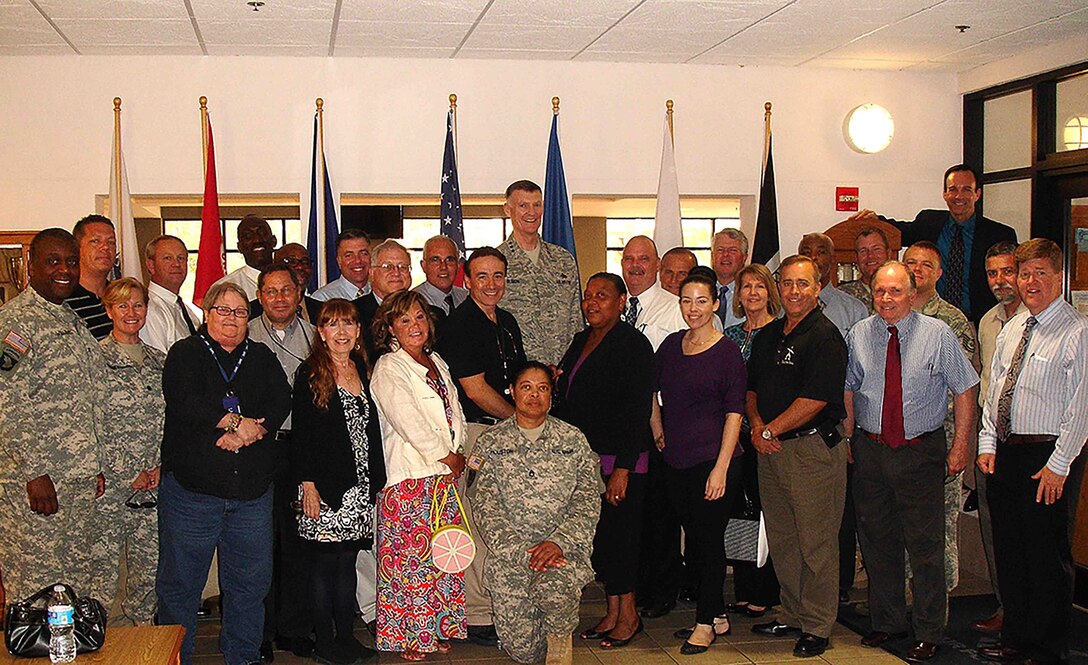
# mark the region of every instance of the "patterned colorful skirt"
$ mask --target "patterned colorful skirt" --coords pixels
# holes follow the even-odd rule
[[[425,653],[437,652],[439,640],[467,638],[463,573],[453,574],[443,573],[434,567],[431,558],[430,541],[432,534],[430,512],[434,491],[442,492],[449,482],[440,475],[421,479],[408,479],[382,490],[378,495],[377,532],[378,581],[376,646],[378,650],[395,652],[414,651]],[[443,508],[441,524],[460,524],[461,519],[456,502],[451,498]]]

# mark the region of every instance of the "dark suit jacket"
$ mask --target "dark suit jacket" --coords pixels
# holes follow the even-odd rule
[[[652,406],[654,353],[648,339],[629,324],[621,322],[614,326],[585,360],[571,380],[571,371],[582,353],[589,336],[589,328],[575,335],[559,366],[563,371],[558,380],[553,401],[553,415],[579,428],[586,437],[592,449],[599,454],[617,455],[616,468],[634,469],[638,456],[651,448],[653,438],[649,423]]]
[[[362,328],[363,339],[366,350],[372,364],[376,361],[377,355],[372,328],[373,319],[378,309],[379,305],[373,293],[368,293],[352,301],[356,308],[358,317]]]
[[[1006,225],[984,217],[976,217],[975,229],[970,259],[969,276],[969,289],[972,311],[963,313],[977,325],[982,316],[998,302],[988,287],[985,270],[985,256],[988,249],[998,242],[1007,240],[1015,243],[1017,239],[1015,230]],[[904,222],[883,217],[881,219],[896,226],[902,234],[902,244],[904,248],[920,240],[926,240],[936,243],[939,235],[949,215],[948,210],[921,210],[912,222]]]
[[[349,436],[343,404],[338,391],[331,393],[327,411],[322,411],[315,405],[309,381],[312,364],[308,361],[301,365],[297,374],[293,392],[292,431],[290,457],[295,481],[313,481],[323,501],[335,511],[341,507],[344,493],[358,482],[354,453]],[[368,444],[368,465],[371,501],[384,486],[386,481],[381,434],[377,411],[370,394],[366,366],[356,358],[355,363],[363,384],[363,396],[369,403],[369,418],[366,428]]]

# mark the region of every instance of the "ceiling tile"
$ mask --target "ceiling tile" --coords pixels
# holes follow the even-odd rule
[[[262,45],[256,52],[253,45],[234,43],[222,43],[218,44],[207,44],[208,56],[272,56],[295,57],[327,57],[328,45],[296,45],[274,44]]]
[[[323,20],[331,23],[335,10],[336,0],[265,0],[265,5],[255,11],[245,4],[245,0],[232,0],[228,2],[221,0],[190,0],[194,15],[201,24],[206,20],[260,21],[265,20],[288,21],[299,20],[303,21],[316,20]],[[352,4],[350,0],[345,4]]]
[[[587,50],[576,56],[575,61],[625,62],[668,63],[682,63],[690,57],[690,53],[686,52],[680,53],[658,53],[625,51],[617,52],[609,51]]]
[[[561,30],[546,26],[532,25],[497,25],[480,23],[472,33],[463,48],[468,49],[491,49],[523,51],[563,51],[572,54],[585,47],[600,35],[601,29],[593,27],[568,27]]]
[[[347,21],[341,20],[338,24],[335,55],[345,55],[344,48],[358,47],[373,51],[378,49],[421,48],[444,49],[445,58],[449,56],[460,43],[471,27],[471,23],[418,23],[355,21]]]
[[[396,23],[474,23],[489,0],[369,0],[362,2],[348,0],[342,4],[340,17],[341,21],[387,21]]]
[[[559,61],[570,60],[577,51],[547,51],[504,49],[482,49],[463,49],[458,52],[457,59],[500,59],[523,60],[555,60]]]
[[[613,25],[635,6],[639,5],[639,0],[495,0],[480,22],[483,25],[547,26],[560,29],[597,27],[602,29]]]
[[[264,47],[276,45],[293,46],[313,45],[323,47],[326,56],[331,32],[331,20],[284,20],[263,18],[250,21],[226,20],[203,20],[199,23],[202,35],[206,44],[260,47],[249,51],[257,55],[267,55]]]
[[[37,0],[37,3],[51,19],[116,19],[189,18],[184,3],[180,0]]]
[[[75,55],[70,47],[61,40],[59,44],[54,45],[40,44],[17,44],[5,42],[4,33],[0,28],[0,55],[7,56],[59,55]]]
[[[372,47],[362,46],[341,46],[338,38],[335,54],[338,57],[366,57],[371,58],[375,57],[390,58],[421,58],[442,59],[451,57],[453,48],[422,47],[390,46],[376,46]]]
[[[157,55],[191,55],[198,56],[202,55],[202,50],[194,39],[192,44],[159,44],[151,46],[145,44],[137,45],[79,45],[80,52],[85,55],[146,55],[150,53]]]
[[[70,53],[71,49],[42,16],[28,3],[22,0],[0,0],[0,48],[4,48],[9,53],[19,53],[19,47],[27,48],[26,53],[39,53],[36,47],[49,47],[60,46]]]
[[[189,19],[127,19],[123,20],[111,19],[55,19],[56,24],[73,43],[83,52],[85,46],[106,45],[129,46],[186,45],[199,46]]]

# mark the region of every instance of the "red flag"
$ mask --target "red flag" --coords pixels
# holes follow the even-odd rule
[[[212,132],[209,117],[207,132],[207,157],[205,183],[203,200],[201,233],[199,246],[193,300],[198,306],[202,304],[204,295],[213,283],[225,276],[225,258],[219,210]]]

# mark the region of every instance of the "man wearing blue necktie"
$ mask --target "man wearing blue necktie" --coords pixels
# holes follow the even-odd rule
[[[726,228],[715,234],[712,246],[712,267],[718,279],[718,287],[720,304],[717,314],[724,328],[740,323],[744,319],[733,313],[733,302],[736,290],[735,275],[747,264],[749,243],[745,234],[739,229]]]

